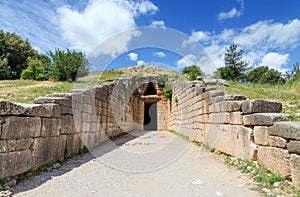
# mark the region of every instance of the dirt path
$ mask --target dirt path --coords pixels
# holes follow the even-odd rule
[[[19,183],[14,189],[15,196],[138,196],[244,196],[261,196],[258,192],[249,189],[247,176],[236,171],[226,166],[220,158],[213,154],[199,148],[168,132],[150,132],[146,133],[137,132],[124,136],[116,140],[107,142],[92,152],[94,154],[87,154],[77,159],[71,159],[60,168],[31,178]]]

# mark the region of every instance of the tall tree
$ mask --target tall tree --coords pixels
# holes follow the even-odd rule
[[[57,48],[54,52],[48,51],[47,54],[51,60],[52,68],[48,70],[52,71],[51,75],[55,80],[62,81],[75,81],[76,77],[85,76],[88,72],[88,67],[89,65],[88,60],[83,52],[79,52],[74,50],[72,51],[68,49],[65,51],[58,49]],[[47,61],[46,58],[45,61]]]
[[[27,60],[30,58],[35,59],[33,58],[37,58],[37,53],[32,47],[28,41],[29,40],[23,40],[21,37],[14,33],[5,32],[2,30],[0,30],[0,55],[1,59],[7,59],[7,63],[6,68],[9,67],[8,72],[9,70],[8,76],[3,78],[6,79],[16,79],[20,78],[20,77],[22,70],[26,69],[28,65]]]
[[[227,75],[226,74],[227,78],[225,79],[237,80],[243,77],[245,73],[249,68],[248,67],[248,63],[244,58],[243,56],[244,52],[243,50],[238,50],[237,45],[233,45],[235,44],[232,45],[228,47],[225,47],[226,50],[224,59],[225,63],[225,67],[227,67],[227,69],[222,69],[219,71],[226,71]],[[229,72],[229,76],[228,74]]]

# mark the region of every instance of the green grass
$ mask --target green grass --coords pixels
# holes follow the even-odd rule
[[[20,80],[7,80],[3,81],[0,81],[0,98],[3,99],[14,102],[23,103],[33,103],[35,98],[39,97],[40,96],[44,96],[47,94],[66,92],[68,92],[73,88],[73,84],[69,82],[62,82],[44,81]]]
[[[229,81],[229,86],[225,87],[222,87],[226,93],[235,94],[241,94],[246,96],[250,99],[263,99],[277,101],[283,103],[283,108],[282,112],[292,115],[294,121],[300,121],[300,117],[296,115],[300,113],[300,80],[292,84],[277,85],[259,84],[242,84],[235,82]]]
[[[125,74],[123,71],[119,70],[106,70],[102,72],[101,72],[99,77],[98,84],[101,84],[107,82],[111,82],[121,77]]]

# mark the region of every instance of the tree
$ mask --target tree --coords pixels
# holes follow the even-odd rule
[[[247,76],[248,81],[252,83],[258,83],[261,78],[265,73],[269,71],[269,67],[267,66],[260,66],[250,71]]]
[[[227,78],[222,78],[224,79],[237,80],[243,77],[246,71],[249,69],[247,61],[245,61],[243,57],[244,51],[242,50],[238,50],[236,45],[232,45],[228,47],[225,47],[226,50],[224,59],[225,63],[225,67],[228,67],[225,69],[218,70],[221,72],[225,72]]]
[[[43,66],[42,61],[38,60],[34,60],[30,59],[28,64],[30,65],[21,73],[21,79],[28,79],[41,81],[46,79],[45,74],[45,70]]]
[[[10,79],[11,77],[11,70],[8,64],[8,62],[7,58],[0,58],[0,80]]]
[[[51,64],[47,66],[47,70],[51,73],[51,77],[55,80],[62,81],[75,81],[77,76],[78,77],[87,75],[89,63],[84,53],[75,51],[75,50],[72,51],[68,49],[65,51],[58,49],[57,48],[54,52],[48,51],[47,54],[50,59]],[[47,58],[44,57],[44,61],[47,62]]]
[[[229,67],[222,67],[218,68],[214,75],[219,78],[219,77],[223,79],[230,80],[234,80],[233,76],[234,76],[233,70]]]
[[[300,78],[300,67],[299,62],[295,62],[297,63],[293,64],[293,69],[290,73],[290,71],[287,71],[285,74],[286,79],[292,81],[292,82],[296,80],[298,78]]]
[[[282,77],[282,75],[279,71],[274,69],[271,69],[269,70],[265,73],[264,73],[258,82],[260,83],[267,84],[275,85],[276,84],[283,84],[287,81]]]
[[[0,55],[1,59],[7,58],[7,63],[6,67],[9,66],[9,70],[7,67],[5,72],[9,72],[7,76],[3,79],[19,79],[22,71],[28,67],[27,60],[29,58],[33,58],[33,59],[37,57],[37,52],[35,51],[27,40],[24,41],[21,37],[14,33],[5,32],[2,30],[0,30]]]
[[[193,65],[192,66],[188,66],[183,69],[182,73],[187,75],[187,78],[192,81],[197,79],[198,76],[203,76],[205,75],[203,71],[201,70],[199,66]]]

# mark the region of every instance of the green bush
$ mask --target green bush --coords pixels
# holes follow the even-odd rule
[[[164,96],[168,99],[171,99],[172,95],[172,88],[168,86],[167,86],[165,87],[164,87],[162,91]]]
[[[287,81],[282,77],[282,75],[279,71],[274,69],[271,69],[269,70],[263,74],[258,82],[259,83],[275,85],[276,84],[283,84]]]
[[[193,65],[191,66],[185,67],[182,72],[184,74],[187,76],[187,79],[192,81],[197,79],[198,76],[204,76],[204,72],[201,70],[199,66]]]
[[[45,70],[43,66],[41,61],[39,60],[29,60],[28,63],[29,61],[28,65],[29,65],[26,69],[22,71],[21,75],[21,79],[28,80],[28,79],[32,80],[36,80],[40,81],[45,80]]]
[[[256,68],[255,68],[248,73],[247,76],[248,81],[250,81],[252,83],[258,83],[262,76],[267,72],[268,72],[269,68],[268,66],[260,66]]]

